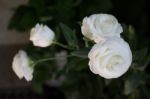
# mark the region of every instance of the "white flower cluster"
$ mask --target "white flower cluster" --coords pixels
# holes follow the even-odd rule
[[[81,26],[82,33],[84,36],[93,41],[96,43],[91,50],[88,55],[89,59],[89,65],[90,69],[94,74],[98,74],[103,77],[108,79],[120,77],[122,75],[127,71],[130,66],[132,62],[132,54],[129,46],[128,43],[123,40],[120,35],[123,31],[122,27],[114,16],[107,14],[94,14],[89,17],[85,17],[83,20],[82,27]],[[21,50],[14,56],[14,57],[12,65],[13,70],[17,76],[21,79],[24,77],[27,81],[28,81],[32,80],[33,76],[34,68],[35,67],[30,64],[30,60],[29,58],[25,51]],[[49,28],[46,25],[38,24],[33,28],[31,29],[30,36],[30,41],[32,41],[34,46],[43,47],[47,47],[51,45],[53,43],[55,36],[54,32]],[[60,55],[56,55],[57,62],[60,63],[57,65],[61,67],[65,64],[66,64],[66,60],[62,59],[61,56],[64,56],[68,53],[64,52],[63,51]],[[63,61],[64,63],[63,63],[59,61]]]
[[[120,35],[123,31],[122,27],[118,22],[116,18],[112,15],[106,14],[95,14],[88,17],[85,17],[83,20],[81,30],[82,30],[82,34],[89,39],[94,41],[96,43],[93,47],[89,53],[88,58],[89,56],[89,65],[90,69],[94,74],[98,74],[103,77],[108,79],[120,77],[122,75],[127,71],[132,62],[132,54],[129,46],[128,43],[123,40]]]
[[[31,81],[33,77],[33,75],[34,67],[32,67],[29,61],[29,57],[27,55],[25,51],[21,50],[14,56],[14,57],[12,65],[12,68],[16,75],[21,79],[24,77],[27,81]],[[48,27],[48,26],[40,24],[38,24],[33,28],[31,30],[30,35],[30,39],[33,43],[34,46],[43,47],[47,47],[51,45],[52,44],[55,37],[55,35],[53,31],[49,28]]]

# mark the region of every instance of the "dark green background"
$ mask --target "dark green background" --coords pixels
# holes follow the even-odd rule
[[[29,0],[28,5],[20,5],[18,8],[14,9],[15,13],[12,17],[9,24],[8,29],[15,29],[19,31],[27,31],[31,29],[37,22],[41,23],[46,24],[52,28],[56,33],[57,37],[55,38],[57,39],[65,44],[67,44],[72,48],[76,48],[76,46],[70,46],[78,44],[77,45],[80,49],[80,54],[83,50],[84,46],[82,38],[83,37],[81,33],[80,26],[83,18],[92,14],[99,13],[106,13],[113,14],[118,20],[122,25],[124,29],[124,33],[122,35],[124,39],[128,42],[132,50],[133,54],[133,62],[131,67],[127,73],[121,77],[116,79],[108,80],[104,79],[97,75],[92,74],[87,67],[88,67],[88,59],[84,59],[76,58],[69,59],[68,63],[64,70],[57,72],[54,62],[49,62],[43,63],[44,67],[39,65],[35,69],[34,77],[33,81],[33,85],[36,91],[41,89],[41,85],[43,84],[46,79],[51,79],[52,75],[56,73],[58,75],[64,75],[68,78],[61,87],[60,85],[60,89],[62,89],[66,96],[70,98],[72,95],[77,97],[77,99],[144,99],[150,99],[150,65],[149,67],[150,55],[149,51],[150,45],[150,0]],[[46,57],[53,56],[56,51],[63,50],[57,46],[49,48],[45,48],[43,49],[34,47],[30,43],[26,50],[30,56],[34,59],[42,58]],[[71,28],[75,30],[78,39],[77,42],[69,41],[72,43],[67,43],[69,39],[64,37],[66,36],[62,36],[62,33],[66,34],[67,33],[75,33]],[[70,38],[75,35],[69,34]],[[69,54],[71,50],[67,50]],[[63,22],[65,24],[59,24]],[[75,54],[79,53],[79,52],[75,52]]]

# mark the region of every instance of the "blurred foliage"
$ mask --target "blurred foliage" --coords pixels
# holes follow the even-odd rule
[[[34,74],[33,85],[34,89],[39,92],[42,90],[42,85],[44,82],[53,78],[58,78],[63,75],[66,79],[60,87],[66,95],[68,99],[123,99],[150,99],[150,51],[150,40],[149,36],[150,28],[150,23],[148,17],[150,17],[150,13],[148,12],[150,9],[150,2],[147,0],[85,0],[29,0],[28,4],[24,5],[21,5],[15,9],[15,12],[10,21],[8,28],[11,29],[15,29],[21,31],[26,31],[30,29],[37,23],[41,23],[46,24],[53,28],[57,36],[56,40],[60,41],[64,44],[68,45],[71,50],[58,47],[59,46],[54,45],[48,48],[42,48],[34,47],[30,43],[26,49],[26,50],[30,56],[33,60],[37,60],[43,58],[51,57],[55,57],[55,53],[65,49],[69,54],[73,55],[73,57],[68,57],[68,61],[62,70],[59,70],[56,63],[53,61],[51,61],[39,64],[36,66]],[[131,47],[133,54],[133,61],[130,69],[126,74],[119,78],[110,80],[104,79],[97,75],[92,74],[88,68],[88,61],[87,54],[92,44],[83,38],[80,29],[80,25],[77,23],[81,23],[83,17],[88,16],[95,13],[109,13],[115,15],[122,24],[124,31],[122,34],[123,38],[128,42]]]

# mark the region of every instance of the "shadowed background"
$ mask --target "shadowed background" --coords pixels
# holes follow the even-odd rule
[[[19,80],[15,74],[13,72],[11,67],[13,56],[17,53],[19,49],[25,48],[26,46],[29,42],[28,38],[29,36],[29,30],[38,22],[46,24],[53,28],[60,22],[62,22],[70,26],[71,27],[76,27],[78,32],[80,33],[80,28],[78,23],[80,23],[85,16],[88,16],[95,13],[108,13],[112,14],[117,17],[117,18],[120,23],[133,26],[136,32],[136,37],[138,38],[138,42],[137,44],[133,43],[132,47],[134,48],[136,45],[136,49],[139,49],[147,47],[148,49],[150,46],[150,11],[150,1],[148,0],[91,0],[36,0],[0,0],[0,95],[2,91],[3,92],[9,93],[8,90],[13,90],[16,88],[20,90],[22,90],[22,88],[27,88],[26,90],[31,90],[31,83],[28,83],[24,80]],[[143,71],[149,74],[150,70],[150,67],[147,66],[146,71]],[[146,99],[148,99],[150,96],[147,96]],[[147,91],[147,93],[150,93],[150,91]],[[149,49],[148,52],[149,54]]]

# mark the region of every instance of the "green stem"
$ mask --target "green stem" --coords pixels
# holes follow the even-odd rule
[[[48,61],[56,60],[56,58],[43,58],[45,59],[40,59],[36,61],[33,65],[33,67],[40,63]],[[72,57],[72,55],[68,55],[66,58]]]
[[[69,49],[67,45],[64,45],[58,42],[55,42],[54,40],[53,44],[57,45],[64,48]]]
[[[55,60],[57,58],[43,58],[45,59],[41,59],[35,62],[34,65],[36,65],[43,62],[48,61]]]
[[[85,46],[88,47],[89,47],[88,41],[90,41],[88,39],[84,37],[83,39],[85,43]]]
[[[88,47],[89,47],[88,41],[85,41],[85,46]]]

